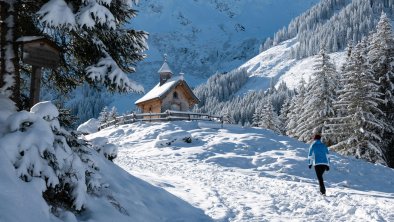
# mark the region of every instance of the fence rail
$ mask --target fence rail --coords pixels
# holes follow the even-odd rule
[[[117,117],[113,120],[100,125],[100,130],[114,125],[120,125],[133,123],[138,122],[154,122],[175,121],[179,120],[198,121],[212,121],[219,122],[223,125],[223,117],[200,113],[189,112],[173,111],[168,110],[162,113],[142,113],[136,114],[134,113]]]

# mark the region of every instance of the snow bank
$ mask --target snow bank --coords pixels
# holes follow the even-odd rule
[[[16,112],[12,103],[7,99],[1,98],[2,104],[0,114],[3,122],[0,126],[5,131],[0,136],[0,195],[1,202],[0,209],[0,221],[14,222],[27,221],[53,222],[66,221],[91,221],[100,222],[113,221],[122,222],[135,221],[139,222],[182,221],[212,221],[209,217],[205,215],[203,211],[192,206],[188,203],[162,189],[134,177],[103,157],[103,153],[108,159],[116,155],[118,147],[112,144],[108,144],[108,139],[103,137],[91,139],[91,145],[74,137],[63,129],[52,128],[53,122],[57,122],[57,108],[47,101],[36,105],[31,111]],[[58,196],[59,191],[63,192]],[[99,148],[99,152],[94,151]]]
[[[105,158],[106,158],[112,161],[114,159],[117,157],[118,150],[116,146],[112,144],[108,143],[108,139],[104,137],[98,137],[89,141],[93,146],[95,150],[99,153],[103,154]]]
[[[394,194],[393,190],[394,178],[394,170],[386,167],[350,157],[341,156],[332,151],[330,172],[325,172],[324,176],[328,197],[322,197],[319,193],[318,183],[313,169],[308,169],[307,158],[309,145],[264,129],[224,125],[224,129],[200,128],[196,122],[175,121],[163,123],[139,123],[120,126],[116,128],[109,128],[87,136],[90,138],[105,137],[120,149],[115,162],[128,171],[181,198],[196,207],[203,209],[205,213],[217,221],[251,222],[258,221],[392,221],[394,217]],[[193,138],[192,144],[183,143],[177,144],[176,149],[166,148],[158,149],[154,145],[159,138],[170,139],[176,137],[170,132],[190,133]]]
[[[77,131],[82,133],[85,134],[89,134],[97,132],[100,126],[100,121],[94,118],[92,118],[87,121],[83,123],[79,126],[78,125]]]
[[[218,129],[222,128],[222,124],[214,122],[206,121],[200,121],[199,123],[198,121],[198,126],[202,129],[207,128]]]
[[[177,130],[173,131],[160,133],[158,136],[155,143],[155,147],[175,146],[181,146],[185,144],[186,143],[191,143],[192,141],[192,137],[190,133],[186,131],[182,130]]]

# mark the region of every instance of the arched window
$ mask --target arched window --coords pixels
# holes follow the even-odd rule
[[[176,99],[178,99],[178,93],[176,92],[173,93],[173,98]]]

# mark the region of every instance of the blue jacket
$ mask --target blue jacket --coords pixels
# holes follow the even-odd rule
[[[325,165],[329,166],[330,162],[329,153],[329,151],[326,145],[324,144],[319,140],[315,140],[311,145],[309,149],[308,160],[309,165]]]

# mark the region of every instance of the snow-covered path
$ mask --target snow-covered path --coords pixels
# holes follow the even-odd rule
[[[166,190],[199,208],[203,209],[207,215],[218,221],[394,221],[394,171],[385,167],[372,165],[359,160],[347,158],[334,154],[332,169],[325,175],[328,197],[323,197],[319,194],[314,171],[307,168],[306,159],[307,145],[283,136],[279,136],[269,131],[228,126],[223,129],[204,128],[195,123],[178,122],[174,123],[128,125],[102,131],[93,136],[107,136],[110,141],[119,146],[119,155],[115,162],[132,174]],[[173,131],[184,131],[190,133],[194,139],[192,143],[177,142],[165,147],[159,145],[158,136]]]

